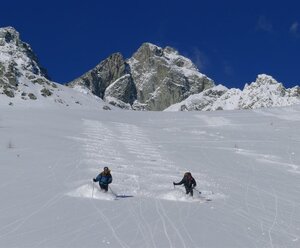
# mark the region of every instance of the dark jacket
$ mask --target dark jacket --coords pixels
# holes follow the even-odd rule
[[[190,173],[186,173],[182,179],[179,183],[174,183],[174,185],[181,185],[183,184],[186,188],[190,189],[196,187],[196,182],[195,180]]]
[[[99,182],[99,184],[106,185],[110,184],[112,181],[112,177],[110,173],[111,172],[105,173],[104,171],[102,172],[98,175],[94,181],[97,182]]]

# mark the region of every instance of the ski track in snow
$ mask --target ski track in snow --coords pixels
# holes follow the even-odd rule
[[[290,108],[281,108],[275,109],[277,108],[274,108],[270,109],[257,109],[252,111],[262,115],[272,117],[283,120],[294,121],[300,121],[300,117],[297,111],[294,110]]]
[[[155,198],[156,211],[161,230],[169,247],[177,246],[179,242],[181,247],[188,247],[184,237],[180,230],[184,227],[184,223],[179,227],[172,221],[165,210],[163,205],[160,200],[166,200],[190,202],[205,202],[200,198],[186,196],[183,189],[179,188],[174,189],[171,182],[174,181],[174,172],[181,173],[181,170],[169,159],[153,144],[145,131],[141,128],[135,125],[126,123],[106,123],[94,120],[90,120],[84,119],[83,124],[84,130],[80,136],[74,138],[82,144],[84,154],[81,163],[87,163],[87,170],[90,175],[95,176],[104,166],[108,166],[112,170],[113,180],[111,187],[118,195],[128,195],[136,197],[139,203],[137,211],[130,208],[128,218],[136,220],[136,227],[137,237],[142,237],[143,243],[150,247],[157,247],[155,238],[158,234],[153,232],[153,226],[148,224],[143,217],[142,198]],[[131,246],[127,243],[123,242],[117,231],[119,228],[113,225],[106,216],[102,213],[93,199],[110,201],[117,199],[111,194],[105,194],[99,191],[98,183],[88,182],[78,187],[74,190],[68,193],[69,196],[86,198],[90,198],[93,206],[99,214],[103,222],[106,223],[119,246],[126,248]],[[189,236],[189,242],[193,243],[193,238]],[[188,230],[184,231],[189,235]],[[134,237],[132,242],[135,242]]]
[[[143,217],[142,198],[154,198],[157,220],[166,243],[170,247],[180,245],[180,247],[187,247],[191,244],[195,245],[192,236],[189,236],[189,231],[185,229],[183,213],[178,214],[182,224],[179,230],[166,212],[160,199],[166,200],[190,202],[197,202],[185,195],[182,189],[173,190],[169,183],[174,181],[174,172],[182,173],[180,169],[160,150],[160,146],[154,145],[146,132],[140,127],[129,123],[105,122],[83,119],[83,132],[76,138],[83,146],[83,155],[81,163],[87,164],[87,174],[95,177],[104,166],[110,166],[114,180],[111,187],[116,193],[120,194],[136,196],[140,204],[138,209],[129,209],[129,218],[135,219],[137,226],[137,234],[147,246],[156,247],[156,233]],[[269,247],[275,247],[274,239],[281,232],[297,241],[298,237],[284,229],[280,226],[278,213],[282,205],[281,200],[273,189],[267,191],[257,188],[254,177],[250,177],[242,185],[245,189],[244,202],[245,210],[237,209],[235,213],[250,224],[244,231],[244,235],[255,244],[268,242]],[[98,184],[94,184],[95,189],[93,193],[93,184],[89,182],[81,185],[68,194],[71,196],[89,198],[102,219],[108,226],[120,247],[130,247],[129,243],[124,243],[118,235],[118,226],[114,226],[100,210],[91,198],[110,201],[116,198],[111,194],[104,194],[98,191]],[[231,149],[224,147],[225,150],[266,163],[288,166],[293,173],[298,173],[298,166],[293,163],[290,155],[290,163],[281,163],[281,157],[238,148]],[[217,127],[221,125],[231,125],[224,119],[217,118],[206,123],[211,127]],[[262,219],[251,214],[254,208],[258,208],[265,213],[269,211],[268,219]],[[274,209],[266,209],[264,204],[266,196],[274,201]],[[214,132],[200,131],[194,135],[213,136]],[[259,230],[261,234],[260,241],[255,240],[253,233]],[[214,137],[221,144],[223,137],[217,132]],[[220,223],[220,228],[223,232],[227,232],[225,223]],[[289,223],[292,223],[294,207],[290,214]],[[209,162],[210,158],[202,151],[202,155]],[[259,200],[255,203],[251,202],[254,196]],[[252,176],[256,173],[252,165]],[[205,184],[205,179],[200,181]],[[223,194],[218,194],[221,199]],[[215,149],[223,149],[221,146]],[[170,132],[175,131],[168,128]],[[242,183],[233,181],[232,183]]]
[[[170,182],[175,181],[174,172],[182,173],[180,168],[176,167],[172,161],[163,154],[156,145],[153,144],[145,131],[141,128],[133,124],[116,122],[110,123],[106,123],[95,120],[83,119],[83,125],[84,129],[81,135],[73,138],[82,143],[83,149],[85,154],[82,163],[87,163],[94,178],[104,166],[108,166],[112,170],[113,180],[111,187],[113,191],[120,195],[146,197],[177,201],[198,202],[203,200],[195,197],[192,199],[184,194],[184,191],[180,188],[173,189]],[[69,196],[92,198],[103,200],[113,200],[116,198],[111,194],[104,194],[99,191],[98,182],[93,185],[91,183],[87,183],[68,193]],[[93,187],[95,188],[93,193]]]
[[[144,129],[145,121],[141,125],[103,120],[82,119],[81,124],[69,133],[67,137],[54,145],[60,148],[69,148],[67,152],[57,153],[43,169],[47,184],[34,188],[27,187],[33,182],[26,177],[22,178],[21,174],[0,184],[3,196],[8,202],[3,201],[1,211],[0,242],[2,247],[40,247],[78,247],[84,243],[89,246],[95,244],[101,247],[150,247],[209,247],[213,243],[217,247],[226,247],[228,240],[232,247],[298,247],[300,238],[298,185],[299,169],[297,122],[300,118],[293,114],[283,118],[275,116],[276,110],[267,110],[265,114],[260,111],[256,112],[268,117],[267,122],[271,122],[276,117],[272,131],[274,135],[251,136],[267,125],[251,128],[242,132],[241,138],[231,130],[240,128],[238,121],[227,118],[196,117],[197,123],[184,120],[176,128],[169,124],[169,119],[162,125],[163,135],[160,140],[159,134],[148,129],[149,122]],[[211,198],[220,200],[204,205],[200,199],[193,199],[185,195],[183,187],[173,188],[172,181],[177,180],[183,169],[176,165],[185,160],[179,156],[169,157],[166,152],[181,152],[180,148],[184,148],[182,155],[188,158],[191,152],[193,160],[199,160],[199,167],[192,165],[195,177],[199,183],[199,188],[208,188],[218,191],[222,190],[226,196],[216,192]],[[112,193],[105,194],[100,192],[98,184],[93,184],[91,180],[105,166],[110,166],[114,180],[111,187],[116,193],[134,197],[117,201]],[[8,188],[15,187],[13,193],[19,193],[20,181],[25,190],[31,190],[35,193],[19,201],[11,201],[5,194]],[[169,148],[176,139],[171,136],[176,134],[182,139],[174,149]],[[6,150],[8,159],[11,152],[18,153],[18,139],[13,140],[17,148]],[[243,121],[243,128],[247,125],[251,126],[255,121],[247,123]],[[283,150],[277,143],[283,141]],[[73,158],[72,151],[79,151]],[[65,193],[76,198],[65,197]],[[164,150],[164,142],[169,142]],[[34,171],[36,167],[27,167]],[[197,173],[201,171],[209,175]],[[276,136],[277,131],[282,132]],[[216,239],[220,238],[220,244]],[[291,136],[282,135],[286,133]]]
[[[163,238],[170,247],[176,246],[180,243],[180,247],[189,247],[181,233],[181,229],[185,230],[185,236],[188,236],[190,245],[194,243],[193,237],[189,235],[189,230],[186,229],[184,223],[178,227],[172,221],[164,209],[160,200],[167,200],[193,203],[197,202],[203,203],[206,201],[198,197],[196,191],[193,199],[186,195],[182,187],[176,187],[175,191],[171,183],[182,173],[182,169],[176,167],[172,161],[160,150],[160,146],[154,145],[151,140],[143,129],[133,124],[115,122],[111,123],[100,122],[95,120],[83,120],[83,133],[77,138],[81,143],[84,149],[84,163],[88,163],[90,170],[90,175],[95,176],[103,166],[109,166],[112,170],[113,179],[112,188],[116,193],[120,194],[137,196],[136,198],[140,203],[139,211],[130,210],[131,216],[127,216],[136,221],[138,235],[148,247],[156,247],[157,230],[164,233]],[[143,210],[141,203],[143,197],[155,199],[159,228],[153,228],[143,217]],[[79,197],[94,198],[100,200],[115,200],[111,194],[103,194],[96,189],[92,195],[92,184],[88,183],[80,186],[68,195]],[[120,246],[126,247],[124,243],[121,244],[116,232],[119,227],[110,225],[110,229]],[[94,184],[95,188],[98,188],[98,184]],[[221,197],[217,193],[214,197]],[[201,180],[202,185],[206,180]],[[195,176],[199,178],[196,172]]]
[[[187,196],[182,188],[178,187],[174,190],[172,183],[183,170],[179,168],[160,150],[160,146],[153,144],[150,138],[143,129],[133,124],[116,122],[110,123],[102,122],[95,120],[83,119],[83,132],[79,136],[74,138],[82,144],[83,150],[83,157],[81,163],[87,164],[87,172],[91,177],[95,177],[104,166],[108,166],[112,170],[113,180],[111,187],[118,195],[133,196],[141,203],[138,211],[130,210],[131,215],[129,218],[136,220],[138,236],[143,238],[145,244],[151,247],[156,247],[156,242],[155,237],[158,235],[143,217],[141,202],[143,198],[154,198],[156,205],[156,211],[160,225],[160,230],[164,232],[164,238],[170,247],[176,246],[179,242],[181,247],[188,247],[180,231],[185,226],[183,225],[177,228],[168,216],[159,200],[179,201],[193,203],[197,202],[203,203],[206,201],[198,197],[196,191],[194,198]],[[68,193],[69,196],[111,201],[117,199],[111,194],[105,194],[99,191],[98,183],[88,182],[78,187],[74,190]],[[115,239],[121,247],[127,247],[117,235],[116,230],[119,228],[109,223],[108,224]],[[101,217],[106,224],[108,220],[102,214]],[[192,237],[188,236],[190,244],[194,242]],[[186,229],[185,229],[186,236],[190,235]],[[217,193],[214,197],[221,197]],[[96,209],[97,207],[93,201],[93,205]],[[172,238],[169,234],[171,228]],[[176,233],[176,239],[172,234]],[[201,180],[203,184],[206,180]],[[197,172],[195,175],[198,178]]]
[[[269,247],[277,247],[278,241],[274,242],[274,238],[277,238],[279,232],[287,237],[294,242],[298,241],[298,237],[295,233],[289,232],[289,230],[285,229],[286,223],[291,223],[286,226],[291,226],[295,209],[295,202],[288,201],[278,196],[274,188],[272,186],[270,190],[262,190],[256,186],[255,181],[253,183],[251,177],[250,177],[240,186],[245,186],[245,193],[244,198],[246,211],[241,217],[249,219],[249,223],[253,222],[253,229],[257,229],[260,227],[262,235],[266,235],[263,233],[267,233]],[[294,163],[292,156],[296,154],[290,151],[290,146],[286,154],[288,154],[290,163],[282,162],[280,161],[284,159],[279,156],[261,153],[254,151],[244,149],[236,148],[231,151],[235,152],[237,154],[249,157],[261,162],[278,165],[279,166],[284,166],[289,168],[288,171],[294,173],[298,174],[299,166]],[[250,201],[248,197],[250,191],[255,191],[257,195],[261,211],[268,212],[264,205],[264,200],[261,194],[266,195],[271,198],[274,202],[274,206],[273,211],[268,210],[270,216],[268,220],[260,218],[256,216],[251,216],[251,209],[258,207]],[[283,221],[281,216],[279,220],[279,211],[282,211],[282,204],[293,205],[292,211],[289,214],[289,221]],[[245,232],[245,233],[249,238],[249,240],[253,240],[253,244],[256,248],[257,237],[255,238],[250,235],[252,228],[249,226]],[[254,169],[252,163],[250,165],[253,175],[255,175]],[[214,149],[222,149],[230,151],[228,148],[217,147]],[[205,160],[210,162],[210,158],[207,157]],[[207,155],[203,152],[202,155],[204,157]],[[290,118],[294,121],[296,119]],[[232,183],[238,183],[236,182],[232,181]],[[262,239],[261,242],[265,242]],[[240,209],[236,211],[241,211]],[[222,231],[226,231],[225,229]]]
[[[292,155],[294,155],[292,152],[288,151],[287,152],[289,159],[290,163],[283,162],[279,161],[283,159],[282,158],[278,156],[267,154],[258,153],[253,151],[242,149],[238,148],[237,150],[236,148],[236,153],[239,154],[250,157],[253,157],[255,160],[270,164],[278,165],[279,166],[283,166],[287,167],[289,172],[298,174],[300,173],[299,168],[300,166],[293,163]]]

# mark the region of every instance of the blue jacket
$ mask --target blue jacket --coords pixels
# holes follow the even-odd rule
[[[95,181],[98,182],[100,183],[98,184],[106,185],[110,184],[112,181],[112,177],[110,173],[106,174],[103,172],[102,172],[97,176]]]

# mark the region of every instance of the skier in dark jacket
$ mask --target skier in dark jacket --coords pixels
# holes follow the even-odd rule
[[[184,176],[181,181],[177,183],[173,182],[173,185],[182,185],[182,184],[184,185],[186,190],[186,194],[189,194],[189,192],[192,197],[193,195],[193,188],[196,187],[196,182],[194,178],[192,176],[190,172],[186,172],[184,175]]]
[[[108,190],[108,186],[112,181],[112,177],[110,173],[110,171],[108,167],[104,167],[104,170],[95,178],[93,178],[94,183],[95,182],[99,182],[100,189],[105,191],[106,193]]]

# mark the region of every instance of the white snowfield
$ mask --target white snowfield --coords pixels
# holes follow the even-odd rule
[[[22,106],[15,102],[14,106],[0,104],[0,247],[10,248],[15,247],[106,247],[139,248],[154,247],[205,248],[300,247],[300,106],[249,111],[181,112],[156,112],[102,111],[98,108],[93,110],[68,107],[52,107],[46,103],[44,107]],[[197,189],[213,201],[205,201],[195,190],[193,198],[186,196],[182,186],[173,187],[172,181],[178,182],[186,171],[191,171],[197,182]],[[93,184],[92,180],[105,166],[112,170],[113,182],[110,186],[113,192],[123,197],[116,198],[111,192],[100,193],[98,184]]]

